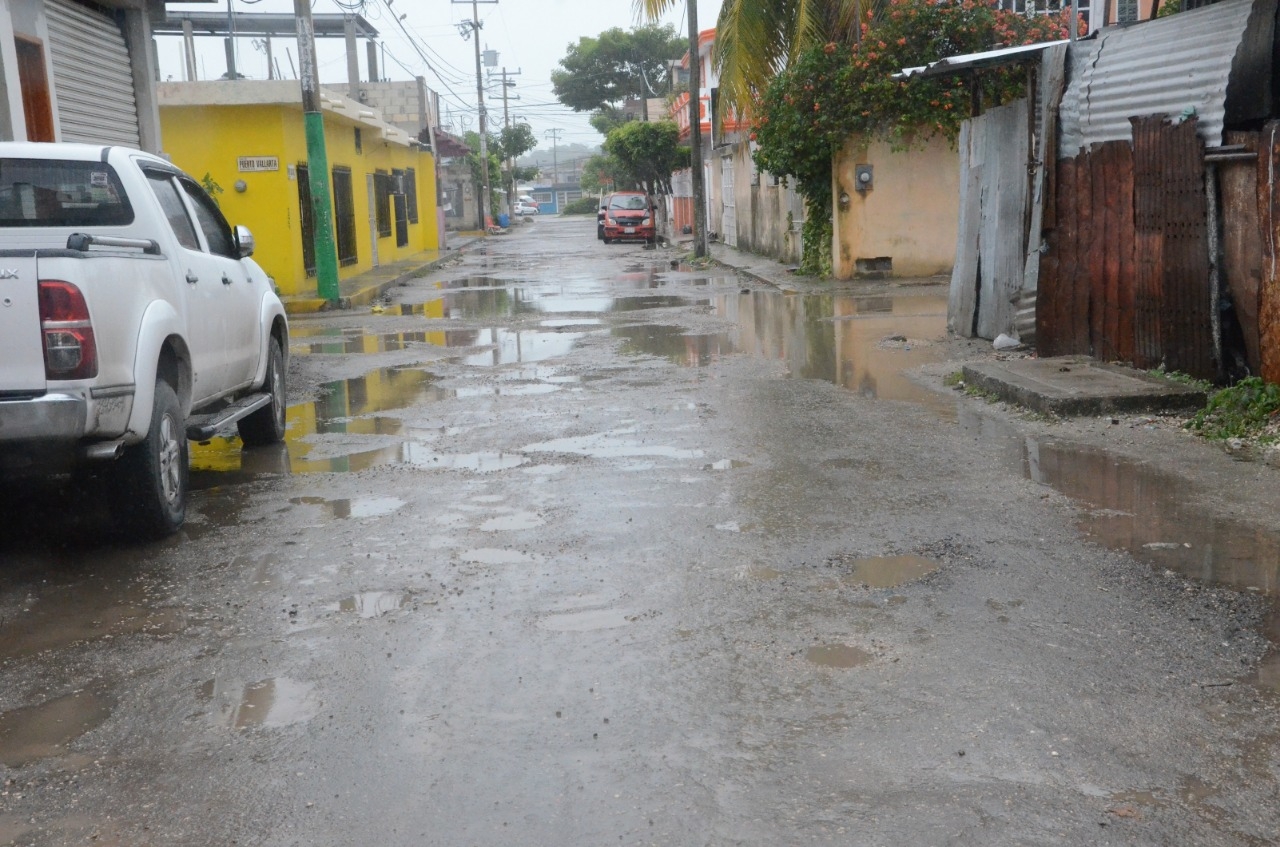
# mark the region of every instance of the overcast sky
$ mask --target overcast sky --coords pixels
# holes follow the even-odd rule
[[[529,122],[544,149],[551,146],[551,130],[559,130],[559,144],[598,144],[603,138],[588,125],[586,114],[575,114],[555,101],[549,76],[571,43],[615,26],[629,28],[637,24],[631,0],[502,0],[477,5],[482,26],[480,47],[498,51],[498,67],[521,72],[510,91],[521,98],[510,102],[511,114]],[[395,80],[409,80],[420,75],[440,94],[443,120],[453,119],[453,129],[476,129],[476,90],[474,45],[459,34],[459,23],[472,17],[472,3],[446,0],[365,0],[358,11],[379,33],[384,61],[379,75]],[[344,85],[348,79],[343,39],[320,39],[317,50],[322,84]],[[215,80],[227,70],[221,40],[198,36],[198,77]],[[267,78],[266,52],[247,38],[237,39],[237,71],[251,78]],[[184,76],[180,38],[160,37],[158,43],[162,79],[182,80]],[[234,15],[262,12],[293,13],[292,0],[229,0]],[[295,41],[273,40],[273,56],[283,75],[292,79],[298,55]],[[721,0],[698,0],[698,23],[701,30],[714,27]],[[501,88],[493,85],[485,94],[491,120],[502,124]],[[206,13],[228,9],[226,2],[166,5],[171,13],[189,9]],[[678,2],[663,20],[686,34],[685,2]],[[314,0],[313,13],[339,13],[354,5],[339,6],[337,0]],[[367,76],[366,49],[362,40],[359,45],[362,78]]]

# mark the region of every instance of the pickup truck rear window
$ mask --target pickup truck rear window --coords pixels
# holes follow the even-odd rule
[[[133,222],[134,214],[125,192],[114,169],[102,162],[35,159],[0,159],[0,227],[103,226],[127,225]]]

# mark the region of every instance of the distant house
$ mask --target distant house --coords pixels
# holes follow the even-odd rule
[[[64,0],[10,0],[0,8],[0,28],[7,36],[0,40],[0,69],[3,73],[3,94],[0,98],[0,139],[23,141],[70,141],[126,145],[156,152],[160,149],[160,130],[155,91],[156,58],[148,17],[156,3],[143,4],[129,0],[105,0],[93,4]]]
[[[300,84],[293,80],[226,80],[222,81],[160,83],[158,90],[165,151],[178,166],[222,190],[215,196],[230,221],[248,226],[255,233],[258,260],[284,294],[302,294],[315,290],[316,262]],[[435,160],[431,151],[415,136],[382,120],[371,107],[327,90],[321,95],[340,278],[440,247]]]

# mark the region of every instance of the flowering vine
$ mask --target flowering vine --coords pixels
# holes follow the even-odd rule
[[[808,49],[775,78],[754,108],[755,121],[752,137],[759,145],[755,158],[761,169],[794,179],[807,204],[803,270],[821,274],[830,271],[831,215],[831,170],[833,156],[851,135],[884,140],[901,150],[939,135],[954,139],[970,112],[971,80],[957,76],[894,78],[905,68],[921,66],[945,57],[1067,38],[1070,13],[1024,15],[975,0],[892,0],[874,19],[869,11],[862,23],[860,37],[852,44],[831,42]],[[1022,94],[1025,83],[1021,69],[994,68],[981,72],[975,80],[985,103],[1004,102]]]

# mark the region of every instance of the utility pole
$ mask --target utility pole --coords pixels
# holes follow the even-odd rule
[[[475,42],[475,61],[480,147],[480,164],[483,177],[483,192],[479,202],[480,228],[487,232],[488,224],[487,206],[490,202],[491,194],[487,140],[487,123],[484,102],[484,81],[482,73],[479,33],[482,25],[478,17],[478,3],[483,2],[497,5],[498,0],[470,0],[473,16],[470,21],[464,21],[461,27],[464,39],[469,33]],[[450,0],[456,4],[467,0]]]
[[[320,87],[310,0],[294,0],[295,18],[301,70],[300,79],[308,162],[308,175],[311,201],[318,296],[333,305],[339,301],[338,266],[334,236],[330,195],[329,172],[320,97]]]
[[[553,142],[553,166],[552,191],[557,211],[560,211],[559,203],[558,199],[559,195],[555,187],[558,182],[558,167],[557,146],[559,134],[564,130],[557,128],[544,131],[544,136],[550,136]]]
[[[701,78],[699,32],[697,22],[697,0],[686,0],[689,31],[690,80],[689,118],[690,122],[691,180],[694,199],[694,258],[705,258],[708,253],[706,230],[706,203],[702,157],[701,116]]]
[[[501,72],[501,78],[504,118],[504,128],[509,131],[511,126],[510,119],[508,89],[516,85],[515,81],[509,81],[507,77],[521,75],[522,71],[509,72],[504,66]],[[506,188],[508,211],[514,213],[515,165],[514,156],[509,156],[507,164],[508,172]]]

